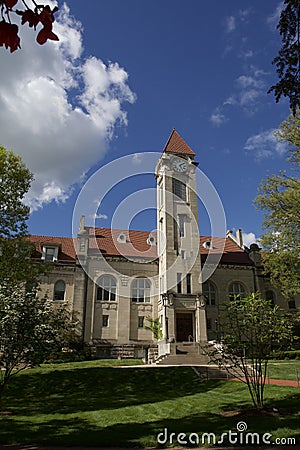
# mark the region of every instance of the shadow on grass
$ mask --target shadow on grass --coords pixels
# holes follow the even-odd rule
[[[90,446],[99,447],[138,447],[156,447],[161,446],[166,447],[176,445],[176,438],[170,438],[171,433],[175,433],[176,437],[180,433],[190,434],[195,432],[199,437],[199,443],[202,444],[202,433],[214,433],[219,440],[221,434],[230,431],[237,432],[236,424],[244,417],[234,418],[222,417],[217,414],[203,413],[201,414],[191,414],[181,419],[165,419],[142,423],[137,422],[121,423],[105,427],[98,423],[92,424],[87,420],[74,418],[62,421],[52,420],[46,423],[40,423],[38,427],[31,427],[21,421],[14,421],[14,427],[9,426],[8,421],[2,432],[2,442],[27,445],[80,446],[86,448]],[[285,437],[289,436],[300,437],[299,418],[279,418],[270,417],[262,422],[261,418],[251,418],[247,417],[245,421],[248,425],[248,431],[262,434],[269,432],[276,436],[278,430],[283,429]],[[160,439],[167,438],[165,442],[157,443],[157,437],[158,433],[163,433]],[[223,445],[229,445],[229,441],[224,439]],[[289,433],[285,432],[288,427]],[[205,444],[209,443],[206,438]],[[189,443],[189,447],[194,446]]]
[[[24,372],[11,381],[6,390],[3,399],[2,410],[9,410],[19,414],[33,414],[37,412],[41,414],[64,414],[98,410],[108,410],[142,404],[164,401],[192,395],[216,388],[222,381],[209,384],[203,382],[188,368],[182,368],[121,369],[109,368],[94,368],[69,370],[58,370],[47,372]]]

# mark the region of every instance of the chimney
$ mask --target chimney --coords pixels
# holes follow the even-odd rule
[[[79,233],[80,232],[86,231],[85,230],[85,217],[83,214],[80,219]]]
[[[239,227],[239,229],[237,229],[236,236],[236,240],[239,247],[244,248],[243,241],[242,231]]]

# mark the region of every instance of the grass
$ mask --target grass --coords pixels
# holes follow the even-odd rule
[[[272,360],[268,365],[268,374],[270,378],[278,379],[293,380],[297,380],[297,376],[300,381],[300,360]]]
[[[88,447],[93,446],[99,447],[110,446],[135,447],[157,446],[156,436],[166,428],[171,432],[195,433],[214,432],[219,436],[224,432],[230,430],[236,431],[237,421],[246,420],[249,431],[272,434],[272,439],[279,437],[300,437],[299,423],[300,417],[300,392],[298,388],[266,386],[266,404],[287,413],[275,417],[267,416],[262,417],[250,416],[229,417],[221,414],[225,411],[251,407],[247,389],[244,384],[232,381],[216,380],[201,382],[190,368],[129,368],[107,367],[104,361],[92,361],[80,363],[69,363],[57,365],[46,365],[40,368],[24,371],[11,380],[3,397],[2,410],[12,411],[13,415],[0,417],[0,442],[4,444],[80,446]]]

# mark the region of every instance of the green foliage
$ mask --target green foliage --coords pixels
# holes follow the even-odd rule
[[[29,170],[26,167],[20,157],[15,155],[12,151],[7,151],[4,147],[0,146],[0,182],[1,186],[0,195],[0,238],[11,238],[24,235],[27,230],[26,220],[29,218],[29,207],[24,205],[22,201],[25,195],[28,191],[33,177]]]
[[[32,179],[32,175],[26,167],[20,157],[0,146],[0,181],[1,185],[0,198],[0,280],[8,282],[9,280],[13,283],[18,280],[23,281],[34,280],[38,278],[40,274],[45,272],[48,267],[34,264],[31,257],[35,250],[34,246],[26,240],[27,228],[26,222],[29,215],[29,207],[23,203],[24,197],[29,190]]]
[[[297,359],[295,360],[300,360],[300,350],[291,350],[287,351],[274,351],[272,354],[272,359],[284,360],[284,359],[288,360],[292,360]]]
[[[26,285],[21,283],[3,282],[0,286],[0,363],[1,369],[0,373],[0,398],[7,383],[12,376],[21,370],[40,363],[54,350],[64,345],[64,336],[73,334],[75,337],[75,329],[76,323],[70,319],[70,313],[64,305],[56,306],[45,297],[39,297],[37,287],[33,287],[29,290],[26,289]]]
[[[212,361],[227,370],[230,374],[238,377],[247,384],[251,398],[255,407],[259,408],[263,408],[264,404],[264,387],[266,380],[268,362],[272,357],[274,349],[278,350],[287,349],[293,339],[293,325],[289,317],[276,306],[272,307],[269,301],[262,299],[259,294],[254,293],[245,298],[237,297],[224,306],[220,320],[221,342],[220,346],[213,349],[207,347],[206,351]]]
[[[300,293],[300,273],[299,269],[300,265],[299,257],[300,239],[300,180],[298,175],[300,159],[300,113],[298,109],[297,116],[291,116],[281,124],[279,130],[276,134],[277,138],[281,141],[289,144],[289,155],[288,160],[297,176],[292,176],[282,172],[278,175],[274,175],[270,176],[261,184],[259,196],[255,200],[257,204],[265,213],[264,223],[264,227],[266,231],[261,238],[261,243],[265,251],[264,256],[264,263],[265,273],[269,275],[273,284],[281,290],[283,295],[288,299],[292,298],[298,293]]]
[[[285,8],[282,10],[279,22],[277,27],[282,37],[282,46],[279,51],[278,56],[274,58],[273,63],[277,68],[277,72],[279,79],[278,83],[272,86],[267,93],[274,92],[276,102],[280,101],[281,96],[288,97],[290,102],[290,107],[294,115],[296,114],[296,110],[300,107],[300,4],[299,0],[284,0]]]
[[[158,318],[154,319],[150,317],[147,317],[146,320],[148,321],[149,325],[146,325],[144,328],[151,331],[153,333],[153,337],[158,340],[161,340],[163,336],[161,326],[160,319]]]

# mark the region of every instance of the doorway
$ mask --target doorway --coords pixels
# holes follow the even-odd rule
[[[176,316],[176,338],[177,342],[189,341],[190,337],[193,336],[193,314],[191,313],[177,313]]]

